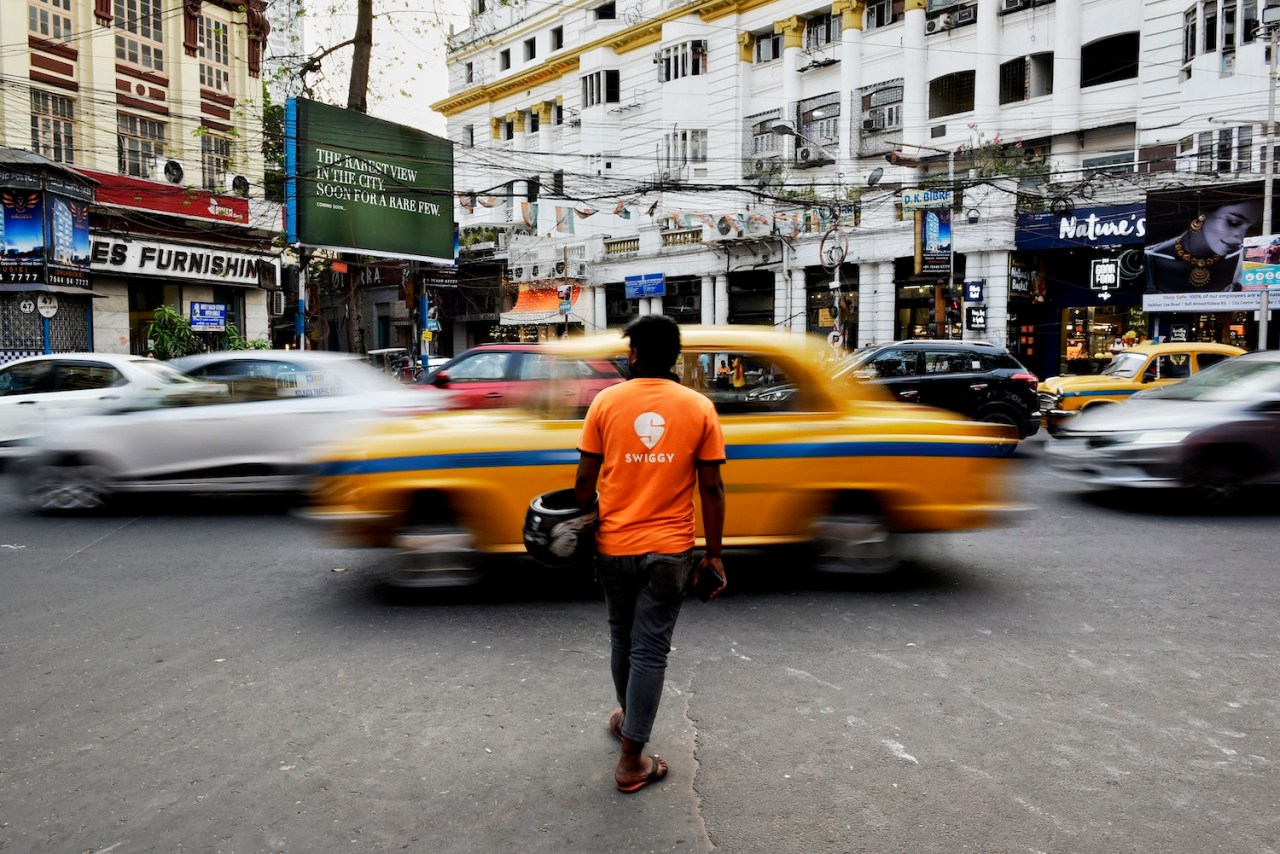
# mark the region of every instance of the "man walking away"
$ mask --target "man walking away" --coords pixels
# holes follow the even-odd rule
[[[609,719],[609,730],[622,741],[621,754],[614,772],[619,791],[633,793],[667,776],[668,764],[657,755],[644,756],[660,701],[672,636],[688,583],[708,571],[724,579],[721,549],[725,502],[720,466],[725,462],[724,440],[714,407],[705,396],[681,385],[672,371],[680,351],[680,329],[670,317],[647,314],[628,325],[623,333],[630,342],[631,380],[602,390],[589,407],[579,448],[580,458],[574,493],[580,507],[589,504],[598,488],[600,521],[597,533],[597,572],[606,597],[611,645],[611,670],[619,706]],[[691,557],[695,539],[694,483],[701,499],[706,552],[695,571]],[[711,597],[724,591],[723,580]]]

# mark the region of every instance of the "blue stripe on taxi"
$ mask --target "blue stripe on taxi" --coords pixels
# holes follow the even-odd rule
[[[726,448],[728,461],[745,460],[795,459],[818,457],[950,457],[993,458],[1010,456],[1015,448],[1012,444],[919,442],[813,442],[767,445],[731,445]],[[382,474],[399,471],[408,471],[560,465],[576,465],[580,456],[576,449],[555,449],[549,450],[484,452],[420,455],[379,459],[326,461],[317,465],[312,474],[326,477],[348,475]]]

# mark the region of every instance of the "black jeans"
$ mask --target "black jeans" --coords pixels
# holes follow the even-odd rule
[[[596,555],[597,573],[606,597],[611,643],[611,670],[618,702],[625,712],[622,734],[628,739],[643,743],[649,740],[661,697],[672,636],[684,597],[686,585],[693,568],[692,550],[675,554],[650,553],[632,556]]]

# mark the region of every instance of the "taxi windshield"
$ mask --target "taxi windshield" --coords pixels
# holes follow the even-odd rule
[[[1180,383],[1163,388],[1151,396],[1167,399],[1205,401],[1227,401],[1240,402],[1259,399],[1269,394],[1280,393],[1280,362],[1227,360]]]
[[[1110,364],[1100,372],[1103,376],[1115,376],[1128,379],[1138,376],[1147,360],[1147,356],[1137,353],[1121,353],[1114,356]]]

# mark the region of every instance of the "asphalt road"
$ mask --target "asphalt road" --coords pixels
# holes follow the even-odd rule
[[[516,563],[476,590],[398,597],[377,584],[373,555],[331,547],[269,500],[163,502],[88,519],[28,515],[0,476],[0,849],[7,852],[699,852],[1269,852],[1280,850],[1280,573],[1275,560],[1280,503],[1265,495],[1241,517],[1198,516],[1159,496],[1096,500],[1044,475],[1034,441],[1018,472],[1019,490],[1037,509],[1011,528],[918,541],[905,573],[886,580],[816,581],[787,555],[730,555],[730,594],[710,605],[689,601],[679,626],[652,748],[672,763],[669,779],[636,795],[619,795],[611,785],[615,746],[605,728],[612,703],[603,605],[592,586]]]

